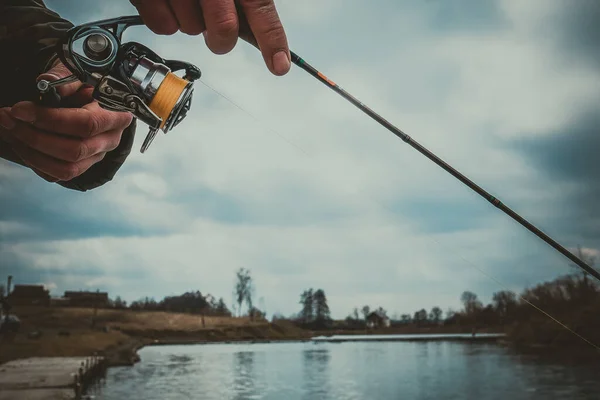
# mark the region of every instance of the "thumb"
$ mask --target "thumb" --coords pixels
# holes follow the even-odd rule
[[[36,81],[45,80],[52,82],[72,75],[72,73],[61,61],[57,61],[51,69],[46,72],[39,75]],[[70,96],[77,92],[83,84],[83,83],[78,80],[56,87],[57,90],[61,97],[65,97]]]

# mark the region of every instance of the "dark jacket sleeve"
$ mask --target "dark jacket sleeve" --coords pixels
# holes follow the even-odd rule
[[[36,77],[47,70],[54,55],[54,46],[57,40],[74,25],[47,8],[42,0],[0,0],[0,54],[2,58],[0,65],[0,107],[10,107],[20,101],[36,101],[38,97],[36,89]],[[125,161],[132,148],[136,124],[135,118],[131,125],[124,131],[119,147],[107,154],[103,160],[97,163],[80,176],[68,182],[57,182],[63,186],[74,190],[85,191],[98,187],[110,181]],[[0,141],[0,157],[19,164],[24,165],[8,145]]]

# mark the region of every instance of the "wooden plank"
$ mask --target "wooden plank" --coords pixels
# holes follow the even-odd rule
[[[0,400],[75,400],[75,393],[73,390],[65,389],[35,389],[31,390],[0,390]]]
[[[40,388],[63,388],[72,386],[74,382],[74,375],[77,374],[82,362],[86,363],[84,357],[74,358],[51,357],[53,358],[33,358],[21,360],[15,360],[0,366],[0,391],[5,390],[27,389]]]

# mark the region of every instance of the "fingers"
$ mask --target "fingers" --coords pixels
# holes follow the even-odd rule
[[[85,139],[67,137],[41,131],[27,124],[19,123],[11,132],[12,137],[29,148],[59,160],[75,163],[91,157],[101,153],[105,153],[113,150],[119,146],[122,131],[118,130],[110,131]]]
[[[239,26],[238,17],[235,5],[234,0],[200,0],[206,26],[205,39],[207,45],[212,52],[216,54],[224,54],[229,52],[235,47],[238,38]]]
[[[266,63],[270,71],[276,75],[285,75],[290,69],[291,65],[289,49],[285,32],[275,7],[273,0],[239,0],[241,7],[248,21],[250,27],[258,43]]]
[[[82,174],[95,164],[103,159],[106,153],[100,153],[77,162],[68,162],[56,159],[31,148],[18,141],[14,141],[11,146],[14,152],[37,174],[43,178],[50,181],[69,181],[77,177]]]
[[[58,109],[42,107],[38,106],[31,102],[20,102],[13,106],[11,110],[11,117],[30,124],[39,129],[65,135],[83,138],[88,138],[103,132],[115,130],[122,130],[129,126],[133,118],[131,114],[127,112],[117,112],[106,110],[100,107],[97,102],[87,104],[80,108],[62,108]]]
[[[145,25],[156,34],[167,35],[171,35],[175,33],[179,30],[179,25],[176,17],[167,0],[130,0],[131,4],[136,7]],[[182,0],[175,0],[180,2]]]
[[[199,0],[170,0],[170,6],[178,22],[179,30],[184,33],[190,35],[198,35],[205,30],[205,25],[201,7],[200,6]]]
[[[131,116],[123,118],[122,113],[107,112],[113,116],[113,121],[100,122],[92,129],[93,134],[65,136],[56,133],[56,128],[50,132],[44,131],[28,123],[20,121],[11,117],[11,110],[3,107],[0,111],[0,123],[3,127],[0,131],[0,136],[26,165],[30,167],[37,175],[50,182],[63,181],[68,181],[82,174],[95,164],[103,159],[106,153],[116,149],[120,142],[123,130],[131,122]],[[63,114],[77,110],[95,115],[102,111],[96,103],[86,105],[80,109],[51,109],[39,108],[42,112],[42,120],[44,112],[57,115],[57,127],[67,119]],[[117,129],[103,129],[117,126]],[[125,121],[119,122],[119,117]]]

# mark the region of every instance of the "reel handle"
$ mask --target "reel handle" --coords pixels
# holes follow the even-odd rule
[[[56,108],[60,107],[61,102],[62,98],[54,85],[51,85],[51,83],[45,80],[41,80],[37,82],[37,88],[40,95],[37,103],[40,105],[45,107]]]
[[[40,94],[40,98],[39,99],[38,104],[45,107],[54,108],[60,108],[62,98],[58,93],[55,87],[51,87],[48,92]]]

